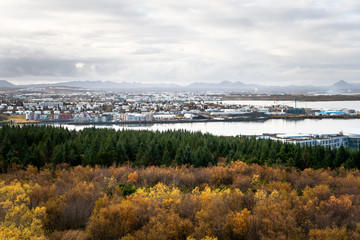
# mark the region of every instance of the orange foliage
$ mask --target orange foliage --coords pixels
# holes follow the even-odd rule
[[[172,167],[154,167],[142,168],[125,166],[104,168],[61,165],[56,168],[46,166],[40,170],[30,166],[23,170],[14,165],[9,172],[0,175],[0,179],[4,186],[11,186],[17,183],[21,186],[30,186],[24,197],[26,204],[22,204],[23,210],[43,209],[38,225],[40,234],[46,234],[48,239],[72,239],[76,240],[91,239],[216,239],[360,239],[360,172],[356,170],[347,170],[343,168],[333,170],[327,169],[299,171],[293,168],[275,167],[263,167],[256,164],[248,165],[239,160],[228,165],[223,164],[205,168],[195,168],[190,166]],[[14,196],[5,193],[4,202],[17,200]],[[132,190],[125,197],[121,192],[128,184]],[[8,210],[2,207],[0,211],[0,220],[4,219]]]
[[[131,172],[128,176],[128,178],[127,182],[131,184],[136,184],[138,182],[139,178],[138,174],[136,171],[132,173]]]

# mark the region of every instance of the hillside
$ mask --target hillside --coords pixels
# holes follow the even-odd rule
[[[17,86],[5,80],[0,80],[0,88],[13,88],[17,87]]]

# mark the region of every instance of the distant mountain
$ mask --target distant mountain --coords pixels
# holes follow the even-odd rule
[[[17,87],[17,86],[5,80],[0,80],[0,88],[12,88]]]
[[[124,82],[119,83],[108,81],[103,82],[101,81],[73,81],[71,82],[67,82],[57,83],[53,85],[56,86],[66,86],[82,88],[99,89],[109,89],[128,88],[133,88],[135,84]],[[137,84],[137,86],[138,86],[142,84]]]
[[[344,87],[348,88],[352,86],[353,85],[343,80],[341,80],[332,85],[333,87],[340,88],[344,88]]]
[[[206,90],[235,90],[240,89],[245,91],[249,91],[249,90],[253,91],[257,88],[261,86],[253,84],[245,84],[239,81],[238,82],[222,81],[224,82],[217,83],[213,83],[195,82],[184,87],[187,89]]]
[[[269,93],[305,93],[317,91],[326,91],[321,87],[314,86],[308,85],[299,85],[277,86],[270,86],[254,84],[247,84],[240,82],[236,82],[224,81],[220,83],[194,83],[186,86],[187,89],[206,90],[224,90],[236,92],[246,92]]]
[[[104,81],[76,81],[64,82],[49,84],[37,84],[19,85],[15,85],[5,80],[0,80],[0,88],[24,88],[22,89],[31,88],[35,88],[58,87],[69,87],[85,89],[113,90],[150,90],[155,89],[162,90],[177,89],[182,86],[174,84],[144,84],[140,83],[120,82],[120,83],[108,81],[102,82]]]
[[[343,80],[339,81],[332,85],[328,86],[297,85],[279,86],[270,86],[254,84],[246,84],[239,81],[235,82],[227,81],[223,81],[219,83],[214,83],[196,82],[185,86],[181,86],[176,84],[154,84],[129,82],[95,81],[74,81],[49,84],[40,84],[18,85],[13,84],[5,80],[0,80],[0,89],[10,88],[35,88],[58,87],[69,87],[83,89],[111,90],[116,91],[222,91],[264,93],[318,93],[327,94],[360,93],[360,84],[349,83]]]
[[[71,82],[66,82],[53,84],[53,86],[65,86],[83,88],[95,89],[106,90],[120,90],[124,89],[125,90],[130,89],[128,90],[145,89],[174,89],[179,88],[179,85],[173,84],[144,84],[140,83],[120,82],[120,83],[108,81],[103,82],[101,81],[73,81]]]
[[[336,92],[345,92],[349,93],[353,92],[357,92],[360,86],[357,86],[357,84],[351,84],[343,80],[341,80],[330,86],[330,89]]]

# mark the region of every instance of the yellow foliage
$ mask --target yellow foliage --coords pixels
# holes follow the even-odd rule
[[[240,212],[233,213],[231,217],[233,230],[234,234],[240,237],[244,235],[248,230],[248,219],[251,212],[245,208]]]
[[[260,180],[260,176],[256,174],[254,174],[252,178],[252,184],[255,184]]]
[[[106,190],[109,191],[110,191],[115,188],[118,184],[118,183],[115,177],[113,176],[109,177],[111,178],[105,177],[104,178],[104,183],[105,183],[107,187]]]
[[[120,240],[135,240],[137,239],[133,236],[129,234],[119,239]]]
[[[256,164],[250,165],[237,161],[230,166],[202,168],[183,167],[175,168],[156,167],[146,168],[98,168],[82,167],[39,170],[30,166],[26,170],[18,169],[0,176],[7,184],[0,181],[0,239],[45,239],[42,225],[50,239],[96,239],[127,240],[144,239],[149,240],[184,239],[191,240],[238,239],[330,239],[360,239],[359,207],[360,203],[360,171],[340,169],[343,173],[338,174],[336,170],[315,170],[309,169],[302,171],[290,168],[285,171],[280,168],[262,167]],[[123,190],[118,185],[126,182],[150,187],[142,187],[125,197],[118,192]],[[46,218],[42,220],[45,210],[36,206],[46,206]],[[74,224],[79,222],[83,223],[81,227],[74,228]],[[69,232],[68,229],[82,229]],[[18,178],[18,182],[11,182]]]
[[[323,200],[327,199],[331,194],[330,186],[321,184],[313,188],[311,188],[308,186],[304,189],[303,194],[304,199],[313,199],[315,198]]]
[[[312,240],[345,240],[349,239],[348,233],[347,232],[346,227],[341,227],[343,228],[334,228],[318,229],[314,229],[310,230],[309,235],[309,239]]]
[[[275,200],[275,199],[279,198],[280,194],[279,195],[279,191],[277,191],[276,189],[272,191],[269,197],[271,200]]]
[[[107,239],[111,239],[115,236],[124,236],[130,232],[137,221],[137,217],[135,212],[134,205],[128,201],[123,202],[115,205],[111,205],[106,208],[96,209],[90,219],[90,221],[87,227],[87,231],[89,235],[87,239],[100,239],[102,238]]]
[[[139,188],[134,195],[139,195],[145,198],[149,199],[158,203],[167,204],[176,203],[174,204],[180,203],[181,196],[181,192],[179,188],[166,186],[165,184],[159,183],[153,187],[148,189],[144,188]]]
[[[94,211],[98,211],[102,208],[107,207],[109,204],[109,200],[107,196],[106,195],[102,198],[99,198],[95,203]]]
[[[202,240],[218,240],[218,238],[216,237],[211,237],[207,236],[201,239]],[[185,239],[187,240],[196,240],[196,239],[190,236]]]
[[[214,220],[212,216],[211,217],[210,212],[203,209],[196,213],[196,218],[197,226],[196,233],[200,235],[201,236],[212,235],[214,230],[213,221]]]
[[[267,199],[267,195],[266,191],[265,191],[261,189],[262,190],[260,190],[255,193],[255,197],[256,201],[260,202],[265,200]]]
[[[178,240],[184,239],[188,236],[193,232],[193,225],[189,219],[181,218],[178,214],[172,213],[167,212],[169,211],[160,211],[158,215],[152,217],[146,227],[143,228],[134,235],[138,239],[142,236],[146,236],[146,239],[151,240],[165,240],[169,239]]]
[[[31,186],[26,184],[22,185],[17,181],[5,186],[4,182],[0,182],[0,220],[1,218],[0,227],[0,239],[7,240],[22,240],[29,239],[40,240],[45,239],[41,220],[44,216],[46,208],[37,207],[34,209],[30,209],[30,200],[29,196],[31,192]]]

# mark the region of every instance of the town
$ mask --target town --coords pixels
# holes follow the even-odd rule
[[[18,116],[24,122],[64,122],[78,124],[87,124],[143,122],[178,122],[201,121],[218,121],[255,120],[271,118],[310,117],[329,117],[348,116],[357,117],[360,113],[353,109],[336,109],[328,110],[309,108],[296,108],[296,100],[292,106],[277,104],[276,101],[266,106],[250,104],[238,104],[234,101],[223,100],[223,92],[175,92],[151,93],[127,92],[123,93],[88,90],[73,90],[56,88],[30,92],[5,92],[0,95],[0,113],[4,118]]]

